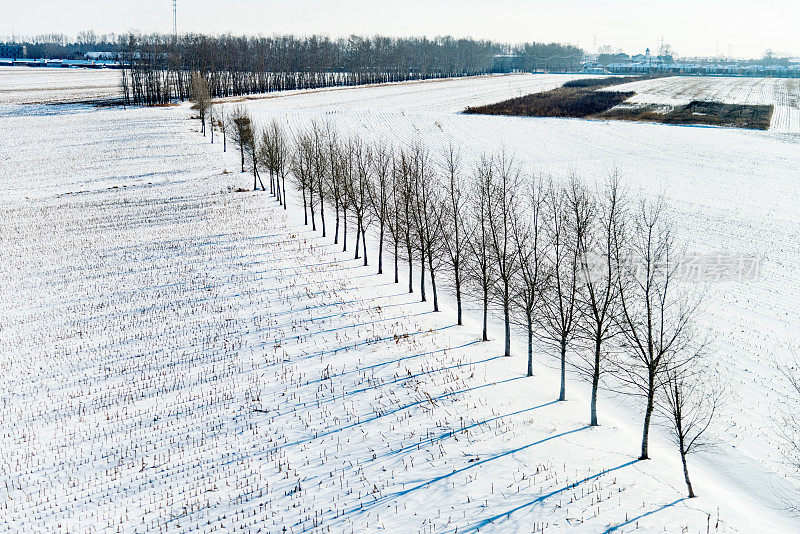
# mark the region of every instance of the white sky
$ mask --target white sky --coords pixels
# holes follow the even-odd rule
[[[305,0],[178,0],[178,26],[180,32],[255,34],[293,33],[298,34],[322,33],[334,37],[351,34],[420,35],[434,36],[447,34],[491,39],[505,42],[552,41],[573,43],[593,52],[595,35],[598,45],[608,44],[631,53],[641,52],[648,46],[655,51],[661,36],[681,56],[727,54],[730,48],[736,57],[760,57],[767,48],[786,54],[800,55],[800,2],[788,0],[694,0],[650,1],[618,0]],[[28,2],[3,0],[0,9],[0,35],[31,35],[55,32],[75,35],[79,30],[92,29],[98,33],[123,33],[130,30],[172,32],[172,0],[43,0]]]

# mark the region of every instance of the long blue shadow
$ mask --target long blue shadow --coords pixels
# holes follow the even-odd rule
[[[539,405],[523,409],[513,412],[476,422],[453,431],[442,433],[438,435],[408,446],[382,454],[380,457],[385,457],[401,453],[407,452],[422,445],[432,445],[439,441],[446,439],[456,433],[465,431],[502,419],[550,406],[558,403],[558,401],[552,401]],[[470,362],[473,363],[481,363],[502,357],[502,355],[478,362]]]
[[[374,310],[379,307],[383,310],[391,308],[416,304],[416,302],[402,302],[398,303],[388,304],[378,306],[376,305],[341,312],[300,319],[303,325],[312,323],[323,322],[332,318],[338,318],[369,311]],[[282,329],[293,326],[295,323],[291,320],[287,322],[278,323],[262,328],[251,331],[254,333],[265,331]],[[366,302],[371,302],[377,300],[394,297],[396,295],[386,295],[363,300]],[[380,287],[388,284],[378,284],[371,286],[363,286],[366,287]],[[350,288],[343,291],[347,291],[357,289],[364,289],[363,288]],[[304,309],[299,309],[298,312],[304,311]]]
[[[603,533],[606,534],[617,531],[619,529],[642,519],[643,518],[652,515],[665,509],[673,506],[687,499],[687,497],[683,497],[676,500],[672,502],[659,507],[642,514],[627,521],[613,526],[609,526]]]
[[[330,303],[311,306],[307,306],[300,308],[286,310],[272,314],[273,317],[279,317],[285,315],[291,315],[311,310],[325,308],[333,306],[340,306],[367,301],[372,301],[381,298],[399,297],[405,294],[401,292],[384,296],[364,299],[360,298],[354,299],[347,301],[334,302]]]
[[[362,367],[343,372],[323,378],[308,381],[307,384],[316,383],[330,379],[345,376],[354,373],[358,373],[410,359],[434,354],[451,350],[455,350],[479,343],[481,342],[477,340],[454,347],[449,347],[421,353],[414,354]]]
[[[332,435],[342,431],[372,422],[388,415],[392,415],[419,405],[428,403],[432,400],[441,400],[448,397],[514,381],[524,377],[516,377],[501,381],[484,384],[470,388],[448,392],[437,396],[416,401],[382,413],[377,413],[371,417],[360,419],[355,422],[348,424],[326,432],[316,434],[296,441],[274,446],[273,448],[258,452],[258,454],[269,454],[284,448],[306,443],[314,440]],[[241,460],[244,456],[238,456],[225,463],[228,464]]]
[[[304,404],[301,408],[316,407],[320,405],[334,403],[344,398],[368,391],[416,378],[462,367],[484,363],[503,357],[504,356],[495,356],[483,360],[458,363],[451,366],[434,369],[413,374],[404,375],[388,381],[360,388],[347,391],[343,393],[328,397],[324,400],[318,400],[308,404]],[[273,414],[273,417],[279,417],[299,412],[297,407],[284,412]],[[400,451],[391,451],[395,453]],[[307,381],[306,385],[310,384]]]
[[[326,261],[315,263],[299,265],[294,265],[285,267],[281,267],[263,270],[250,271],[254,274],[262,274],[279,271],[285,271],[291,269],[328,266],[335,264],[348,262],[352,260],[332,260],[330,261]],[[355,265],[355,266],[333,269],[331,271],[341,270],[362,268],[364,265]],[[309,271],[304,273],[288,273],[292,276],[298,276],[321,271]]]
[[[480,521],[472,525],[468,525],[462,529],[457,529],[461,532],[476,532],[485,527],[503,518],[509,518],[512,514],[521,510],[541,503],[550,498],[590,481],[598,478],[608,473],[636,464],[640,460],[636,459],[608,469],[582,479],[540,496],[528,502],[506,511]],[[587,426],[560,435],[568,434],[574,432],[590,428],[591,427]]]
[[[424,330],[383,337],[369,339],[346,345],[333,349],[323,350],[312,353],[310,353],[299,360],[302,360],[315,357],[320,357],[329,354],[336,354],[341,351],[350,350],[362,346],[371,345],[388,341],[395,341],[426,333],[442,331],[453,327],[456,325],[449,325],[443,327]]]
[[[453,365],[416,373],[404,375],[388,381],[373,385],[352,390],[344,393],[339,398],[356,394],[404,381],[429,375],[436,373],[468,366],[482,364],[502,357],[504,356],[494,356],[483,360],[458,363]],[[334,401],[337,397],[330,397],[330,401]]]
[[[310,338],[314,336],[343,330],[376,324],[389,321],[420,316],[430,314],[435,312],[430,311],[401,315],[378,319],[374,321],[370,321],[353,324],[306,333],[280,339],[282,344],[285,341],[290,341],[300,339]]]

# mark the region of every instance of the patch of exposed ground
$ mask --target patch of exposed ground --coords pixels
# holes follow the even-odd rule
[[[467,108],[464,113],[471,114],[541,117],[613,119],[684,125],[692,124],[768,130],[775,106],[769,105],[733,104],[696,100],[680,106],[667,106],[655,104],[625,104],[636,92],[603,91],[598,89],[644,79],[649,77],[611,77],[569,81],[559,88],[548,91],[514,98],[494,104]]]

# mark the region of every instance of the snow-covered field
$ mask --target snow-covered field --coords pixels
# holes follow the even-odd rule
[[[103,69],[37,67],[20,67],[0,66],[0,104],[38,104],[55,102],[85,101],[95,99],[115,98],[121,96],[121,75],[119,70]]]
[[[255,532],[348,531],[542,531],[794,532],[800,525],[780,510],[781,467],[770,428],[777,388],[773,366],[797,348],[800,286],[798,140],[793,134],[596,121],[487,117],[457,114],[468,105],[492,102],[561,85],[566,77],[503,76],[275,95],[243,101],[260,123],[275,117],[294,128],[324,119],[343,130],[403,143],[420,139],[433,150],[453,140],[469,161],[505,146],[533,171],[563,177],[571,170],[592,183],[616,168],[631,190],[666,195],[691,250],[761,256],[763,272],[757,281],[708,283],[706,314],[715,335],[711,346],[736,391],[715,432],[717,448],[691,459],[698,499],[686,500],[678,457],[664,435],[656,432],[649,462],[637,462],[640,421],[635,405],[606,394],[601,400],[601,428],[588,428],[587,386],[571,378],[567,403],[554,403],[558,385],[549,355],[537,355],[536,376],[526,379],[522,345],[511,360],[503,359],[500,342],[480,343],[476,324],[456,327],[450,309],[435,315],[393,283],[300,224],[296,206],[284,213],[264,193],[236,192],[251,180],[237,172],[237,155],[200,136],[187,108],[110,109],[70,106],[44,116],[31,107],[0,113],[0,252],[0,460],[3,531],[235,530]]]
[[[774,131],[800,133],[800,84],[797,79],[789,78],[706,77],[694,77],[676,76],[629,83],[611,87],[605,90],[618,91],[633,91],[637,94],[627,100],[625,104],[654,104],[668,106],[686,105],[693,100],[702,100],[733,104],[770,104],[775,106],[770,128]]]

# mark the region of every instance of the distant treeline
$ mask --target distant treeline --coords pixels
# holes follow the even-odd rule
[[[211,97],[223,97],[274,91],[478,75],[491,72],[495,55],[511,52],[522,57],[524,70],[566,71],[579,65],[584,51],[572,45],[530,43],[514,46],[484,40],[458,39],[451,37],[423,38],[359,37],[332,39],[322,36],[301,37],[287,36],[258,37],[187,34],[176,38],[168,35],[126,36],[119,48],[123,64],[123,94],[126,102],[132,104],[155,105],[192,98],[192,74],[198,73],[205,78]]]
[[[77,37],[71,38],[61,33],[44,34],[28,37],[13,38],[1,44],[24,46],[25,50],[24,58],[32,59],[57,59],[78,60],[83,59],[87,53],[96,51],[115,53],[120,52],[126,39],[113,33],[98,35],[91,31],[78,32]]]

